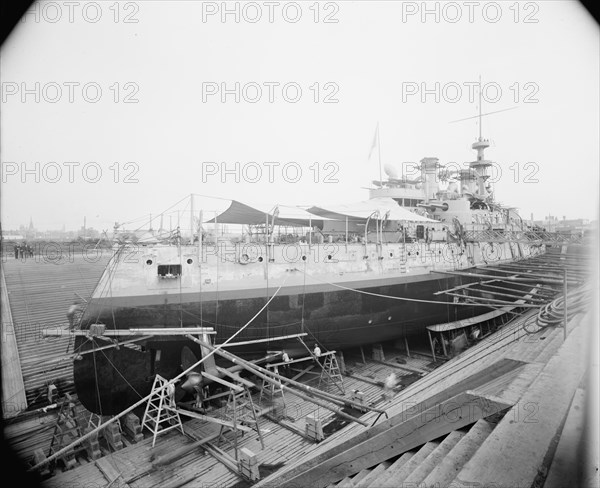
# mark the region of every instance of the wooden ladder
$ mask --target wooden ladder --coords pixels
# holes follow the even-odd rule
[[[224,415],[226,419],[232,423],[233,427],[222,425],[219,434],[219,438],[228,442],[230,441],[223,436],[227,430],[232,431],[234,435],[233,443],[236,461],[238,458],[238,445],[237,441],[238,433],[237,425],[247,425],[255,429],[260,440],[262,448],[264,449],[264,441],[260,429],[257,414],[257,408],[252,399],[251,394],[247,386],[243,384],[238,384],[242,391],[231,389],[225,409]]]
[[[340,370],[335,351],[330,351],[324,354],[323,353],[324,360],[318,386],[319,388],[322,382],[327,385],[332,384],[336,386],[345,394],[342,375]]]
[[[270,400],[274,398],[276,394],[281,394],[282,402],[285,407],[285,400],[284,393],[281,381],[282,380],[276,379],[278,385],[276,385],[263,379],[260,393],[259,398],[259,405],[264,395],[268,395]],[[279,376],[279,371],[277,365],[270,365],[266,365],[267,369],[271,371]]]
[[[328,351],[321,354],[319,358],[315,357],[313,352],[308,347],[304,341],[300,338],[297,338],[315,360],[321,369],[321,374],[319,378],[318,389],[323,381],[326,385],[333,384],[340,390],[342,394],[345,394],[343,380],[336,357],[336,351]]]
[[[157,374],[154,381],[151,394],[146,407],[142,423],[142,428],[147,427],[153,434],[152,448],[155,445],[156,437],[160,434],[175,428],[179,428],[183,434],[185,434],[179,413],[178,413],[174,399],[169,396],[166,385],[169,381]],[[163,427],[164,423],[168,426]]]

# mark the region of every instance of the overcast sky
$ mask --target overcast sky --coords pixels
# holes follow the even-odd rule
[[[108,2],[44,2],[35,5],[1,48],[2,229],[16,228],[32,219],[38,229],[80,228],[86,215],[88,227],[111,230],[114,223],[157,214],[191,193],[277,204],[318,204],[368,199],[367,187],[379,176],[377,149],[368,158],[378,122],[382,164],[398,166],[430,156],[461,165],[475,158],[471,145],[478,135],[477,119],[451,123],[478,114],[474,85],[481,75],[484,88],[483,113],[501,111],[483,118],[483,135],[492,142],[485,156],[494,162],[496,199],[519,209],[524,218],[548,216],[597,219],[599,148],[599,38],[597,25],[577,1],[499,2],[426,2],[429,13],[423,16],[423,2],[378,1],[298,2],[227,2],[230,13],[223,17],[223,2],[177,1]],[[219,201],[203,200],[206,213],[219,207]]]

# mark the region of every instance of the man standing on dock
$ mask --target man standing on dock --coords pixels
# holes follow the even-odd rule
[[[73,303],[69,308],[66,314],[69,322],[69,329],[72,330],[74,329],[75,320],[75,316],[77,312],[82,310],[83,307],[76,301],[73,302]]]

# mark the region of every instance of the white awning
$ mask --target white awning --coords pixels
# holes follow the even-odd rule
[[[346,204],[336,204],[324,206],[313,206],[307,210],[316,215],[334,220],[345,220],[347,218],[352,221],[365,221],[371,216],[372,219],[383,219],[387,214],[387,220],[415,222],[437,222],[436,220],[430,219],[399,206],[397,202],[391,198],[381,197],[359,202]],[[375,212],[379,212],[379,215],[374,215]]]
[[[256,225],[264,224],[268,216],[269,224],[295,226],[312,226],[323,227],[323,221],[328,219],[314,215],[299,207],[282,205],[266,204],[252,204],[251,206],[232,199],[230,206],[216,217],[204,222],[207,223],[214,223],[216,218],[216,223],[231,224]]]

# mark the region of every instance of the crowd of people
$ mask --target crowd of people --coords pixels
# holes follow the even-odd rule
[[[25,243],[14,244],[14,253],[15,259],[19,259],[32,258],[34,257],[34,251],[33,247]]]

